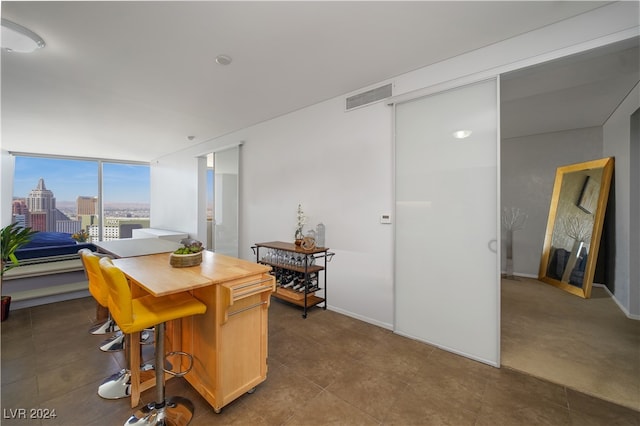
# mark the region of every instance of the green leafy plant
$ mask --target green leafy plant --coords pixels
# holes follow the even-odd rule
[[[204,247],[202,246],[202,242],[192,239],[186,238],[179,241],[184,246],[174,251],[175,254],[193,254],[198,253],[204,250]]]
[[[16,250],[28,243],[37,232],[28,227],[24,228],[20,227],[18,223],[14,223],[5,227],[0,230],[1,244],[1,258],[2,268],[0,272],[1,276],[8,270],[20,264],[15,254]]]
[[[78,242],[87,242],[90,236],[89,235],[85,230],[80,230],[80,231],[73,234],[72,234],[71,238]]]

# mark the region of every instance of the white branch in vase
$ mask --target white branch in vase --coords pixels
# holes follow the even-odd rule
[[[302,231],[307,218],[306,217],[302,209],[301,204],[298,204],[297,213],[297,223],[295,235],[295,238],[298,239],[303,237],[303,231]]]
[[[581,241],[581,242],[589,240],[591,237],[591,233],[593,224],[590,221],[582,219],[577,216],[573,215],[574,216],[569,216],[562,219],[562,225],[564,229],[566,235],[572,238],[577,241]]]
[[[520,208],[514,207],[506,208],[503,208],[502,220],[502,224],[504,228],[508,231],[512,231],[522,229],[527,219],[528,215],[522,212]]]

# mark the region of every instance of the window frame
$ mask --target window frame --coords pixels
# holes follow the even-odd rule
[[[9,155],[13,157],[15,165],[15,158],[20,157],[37,158],[55,160],[67,160],[78,161],[95,162],[97,166],[97,196],[98,200],[96,209],[99,213],[97,216],[99,229],[98,236],[98,241],[104,241],[104,222],[106,218],[104,214],[104,164],[119,164],[139,166],[147,166],[150,174],[151,163],[149,162],[102,158],[96,157],[92,157],[70,156],[33,153],[16,152],[10,151]],[[16,197],[15,190],[16,171],[14,165],[13,174],[12,194],[11,201]],[[150,199],[151,191],[150,176],[149,179],[149,220],[151,215],[151,206]],[[11,216],[13,219],[13,211],[11,211]]]

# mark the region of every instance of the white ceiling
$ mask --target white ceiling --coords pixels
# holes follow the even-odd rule
[[[192,145],[287,113],[321,101],[346,94],[415,69],[503,40],[599,7],[607,2],[547,1],[517,2],[209,2],[25,2],[2,2],[2,17],[31,29],[46,41],[46,47],[31,54],[2,52],[2,148],[13,151],[147,161]],[[221,53],[234,58],[229,66],[217,65],[214,58]],[[514,97],[534,97],[546,94],[512,92]],[[539,83],[531,75],[529,89]]]
[[[592,50],[509,73],[501,76],[501,137],[506,138],[603,125],[618,106],[640,79],[639,38],[634,38]]]

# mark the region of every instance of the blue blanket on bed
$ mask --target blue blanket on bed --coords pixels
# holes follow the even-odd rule
[[[70,234],[58,232],[38,232],[33,235],[29,243],[21,247],[21,249],[35,248],[42,247],[55,246],[59,246],[76,245],[76,241],[72,238]]]
[[[39,232],[34,234],[29,243],[16,250],[16,257],[19,259],[32,259],[44,257],[77,254],[78,250],[86,247],[95,252],[96,246],[90,243],[78,243],[72,238],[70,234],[58,232]]]

